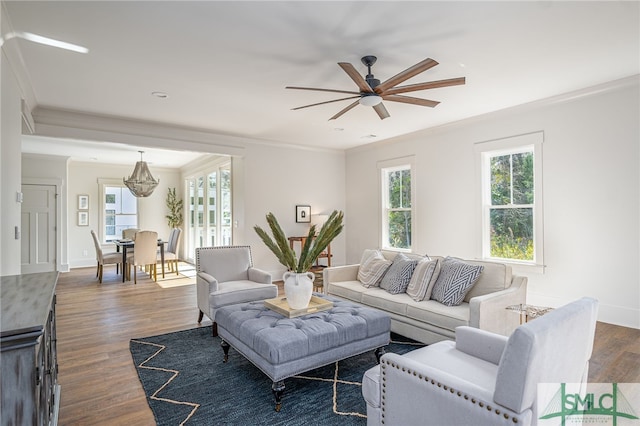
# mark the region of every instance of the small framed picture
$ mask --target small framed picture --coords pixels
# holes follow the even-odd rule
[[[88,226],[89,224],[89,212],[87,211],[79,211],[78,214],[78,226]]]
[[[308,205],[296,205],[296,222],[299,223],[310,223],[311,221],[310,206]]]
[[[83,195],[78,195],[78,209],[81,210],[88,210],[89,208],[89,195],[87,195],[81,194]]]

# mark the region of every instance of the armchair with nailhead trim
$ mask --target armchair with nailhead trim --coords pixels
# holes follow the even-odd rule
[[[250,246],[217,246],[196,248],[196,268],[197,272],[196,283],[197,303],[199,310],[198,324],[200,323],[205,315],[212,320],[212,335],[217,337],[217,324],[215,320],[216,313],[221,307],[241,303],[276,298],[278,294],[278,287],[272,283],[272,278],[270,274],[253,266]]]
[[[456,328],[456,341],[444,341],[401,355],[389,353],[382,357],[379,365],[368,370],[364,375],[362,391],[367,404],[367,425],[457,425],[536,425],[544,407],[537,407],[538,383],[581,383],[585,385],[587,381],[589,361],[592,353],[598,304],[595,299],[581,298],[519,327],[508,338],[479,329],[465,326]]]

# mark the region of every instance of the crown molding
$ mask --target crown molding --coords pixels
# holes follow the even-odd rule
[[[424,138],[424,136],[438,134],[485,121],[489,119],[493,119],[506,118],[512,115],[555,105],[572,102],[584,98],[614,92],[620,90],[634,90],[638,91],[640,84],[640,74],[636,74],[630,76],[577,90],[554,96],[474,116],[453,122],[395,137],[348,149],[347,152],[351,153],[367,151],[367,150],[389,145],[402,141],[413,140],[417,138]]]
[[[30,113],[37,104],[37,99],[31,83],[31,79],[16,40],[11,39],[1,44],[1,48],[4,55],[17,80],[21,92],[24,105],[22,111],[23,115],[27,112],[27,117],[30,116]],[[0,1],[0,37],[13,32],[13,27],[4,1]]]
[[[38,106],[33,112],[36,130],[35,135],[84,140],[113,142],[126,144],[168,149],[181,149],[190,151],[224,155],[244,156],[247,148],[251,146],[268,146],[318,152],[344,152],[342,150],[302,146],[266,140],[255,139],[213,132],[208,130],[183,127],[154,122],[68,110],[45,106]]]
[[[169,149],[180,149],[198,152],[229,155],[244,155],[246,142],[240,138],[197,130],[180,128],[159,123],[141,121],[109,116],[38,106],[33,112],[37,135],[84,140],[113,142],[126,144]]]

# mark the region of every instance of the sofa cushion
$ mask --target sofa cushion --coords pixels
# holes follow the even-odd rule
[[[352,281],[344,281],[328,283],[324,283],[327,285],[328,294],[336,296],[353,301],[358,302],[362,302],[362,294],[369,290],[365,287],[358,281],[354,280]]]
[[[448,257],[444,259],[439,276],[433,287],[431,298],[448,306],[456,306],[462,303],[467,293],[475,283],[482,272],[484,267],[470,264],[454,258]]]
[[[440,270],[440,259],[435,259],[431,260],[426,258],[417,264],[406,292],[414,301],[429,300],[431,295],[432,289],[439,274]]]
[[[418,261],[410,259],[402,253],[398,253],[393,262],[383,277],[380,283],[380,287],[391,294],[395,294],[404,293],[408,286]]]
[[[365,262],[361,264],[358,270],[357,279],[366,287],[370,287],[377,286],[389,267],[393,263],[389,260],[385,259],[383,255],[379,251],[375,251],[374,253],[366,258]]]
[[[456,327],[469,325],[470,308],[468,303],[463,303],[457,306],[446,306],[434,300],[426,300],[419,302],[411,300],[406,304],[406,316],[415,320],[427,323],[434,326],[454,332]]]
[[[411,301],[411,298],[405,293],[391,295],[387,291],[380,288],[372,288],[362,293],[362,300],[360,302],[368,306],[376,308],[403,316],[405,316],[407,303]]]

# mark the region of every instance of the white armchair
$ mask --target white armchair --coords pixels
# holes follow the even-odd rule
[[[196,249],[197,293],[197,301],[199,312],[198,324],[202,321],[203,315],[207,315],[213,323],[213,335],[217,337],[217,325],[215,321],[216,311],[223,306],[278,297],[278,287],[272,283],[271,274],[253,267],[250,246],[223,246],[221,247],[205,247]]]
[[[401,355],[388,353],[383,356],[379,365],[368,370],[364,375],[362,392],[367,404],[367,425],[439,425],[535,425],[539,416],[537,401],[537,384],[542,383],[587,383],[588,366],[592,351],[597,313],[597,300],[584,298],[555,310],[539,318],[518,327],[508,338],[479,329],[464,326],[456,328],[456,341],[444,341]]]

